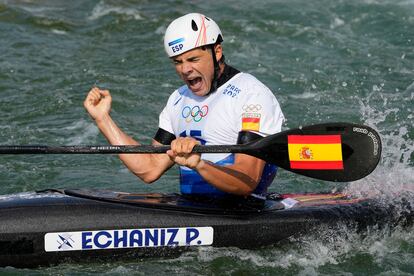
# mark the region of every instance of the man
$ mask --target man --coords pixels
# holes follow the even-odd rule
[[[248,142],[269,134],[280,132],[284,118],[278,102],[269,89],[250,74],[242,73],[225,63],[222,46],[223,36],[217,24],[211,19],[201,14],[191,13],[174,20],[168,27],[164,39],[165,50],[172,61],[179,76],[186,84],[172,93],[159,118],[159,128],[153,140],[153,145],[171,144],[171,149],[165,154],[120,154],[120,158],[131,171],[146,183],[152,183],[176,163],[180,166],[180,176],[181,193],[188,195],[201,195],[209,197],[220,197],[228,195],[251,196],[263,198],[276,173],[276,167],[257,158],[243,154],[201,154],[190,153],[196,144],[221,144],[228,145]],[[110,116],[111,98],[109,91],[95,87],[89,93],[84,102],[85,107],[107,140],[114,145],[140,145],[134,139],[123,132],[114,122]]]

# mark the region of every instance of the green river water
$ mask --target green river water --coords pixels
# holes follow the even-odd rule
[[[106,143],[82,106],[85,95],[94,84],[111,90],[113,98],[112,116],[125,131],[143,143],[149,143],[158,127],[158,116],[172,91],[181,84],[163,48],[163,34],[170,20],[189,12],[201,12],[213,18],[220,26],[224,34],[224,50],[228,63],[243,71],[251,73],[270,87],[280,102],[287,120],[284,129],[315,123],[341,121],[367,124],[379,131],[383,141],[383,158],[374,173],[364,179],[351,183],[330,183],[303,177],[281,170],[270,190],[281,192],[313,192],[343,190],[358,196],[368,192],[390,195],[402,189],[414,189],[414,0],[334,0],[308,1],[302,0],[224,1],[74,0],[0,0],[0,144],[30,144],[63,145],[102,144]],[[241,275],[414,275],[414,228],[372,231],[362,235],[344,227],[340,233],[322,229],[296,240],[292,239],[276,246],[253,250],[202,247],[173,259],[155,259],[121,262],[70,264],[34,269],[0,268],[0,275],[120,275],[124,274]],[[0,195],[49,188],[105,188],[122,191],[161,192],[178,192],[178,171],[174,168],[153,185],[146,185],[132,175],[114,155],[9,156],[0,156]]]

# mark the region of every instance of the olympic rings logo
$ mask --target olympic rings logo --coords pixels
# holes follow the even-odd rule
[[[198,105],[195,106],[191,108],[190,106],[185,106],[182,111],[182,116],[188,124],[189,123],[192,121],[197,122],[198,122],[202,120],[208,113],[208,107],[209,106],[205,105],[200,108]]]
[[[256,112],[260,111],[262,107],[261,106],[260,104],[246,104],[242,107],[243,111],[248,112]]]

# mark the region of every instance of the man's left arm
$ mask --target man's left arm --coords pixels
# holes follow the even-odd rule
[[[179,137],[171,142],[171,149],[167,153],[172,161],[179,165],[188,167],[188,168],[196,170],[203,178],[213,186],[222,191],[233,194],[245,196],[250,195],[256,188],[261,178],[265,162],[257,158],[243,154],[235,154],[235,160],[233,165],[221,166],[209,161],[201,159],[201,155],[196,153],[191,153],[193,147],[200,143],[192,137]]]
[[[249,196],[256,188],[260,181],[265,163],[266,162],[255,157],[243,154],[236,154],[234,164],[226,166],[221,166],[205,160],[201,160],[195,169],[204,179],[219,190],[229,193],[244,196]]]

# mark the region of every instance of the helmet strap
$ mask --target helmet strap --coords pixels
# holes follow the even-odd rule
[[[207,95],[213,92],[217,89],[219,73],[220,73],[220,68],[219,63],[216,58],[215,51],[215,44],[212,44],[211,46],[214,70],[214,76],[212,81],[210,90],[208,94]]]

